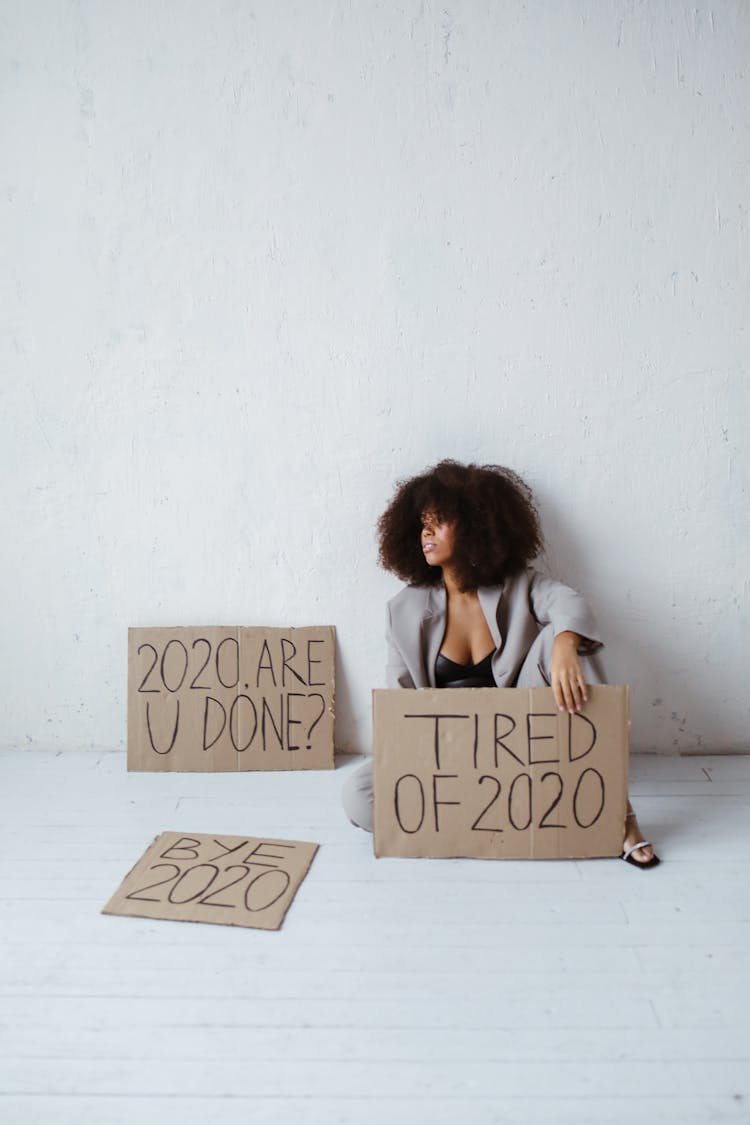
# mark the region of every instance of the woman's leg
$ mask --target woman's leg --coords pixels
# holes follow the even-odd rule
[[[554,634],[552,626],[548,625],[542,629],[530,649],[519,673],[515,686],[520,687],[550,686],[550,667]],[[601,662],[598,653],[588,655],[582,654],[579,658],[587,685],[602,684],[606,682]],[[637,818],[629,800],[626,819],[623,852],[645,839],[638,824]],[[637,863],[644,864],[649,862],[654,856],[653,848],[649,845],[633,852],[632,857]]]
[[[639,826],[636,814],[629,799],[628,801],[628,812],[626,817],[625,832],[623,847],[623,854],[636,844],[646,840]],[[631,853],[631,857],[637,864],[648,864],[654,857],[653,847],[649,844],[639,848]]]
[[[342,791],[342,800],[346,814],[353,824],[369,832],[373,832],[373,773],[372,760],[369,761],[349,775]]]

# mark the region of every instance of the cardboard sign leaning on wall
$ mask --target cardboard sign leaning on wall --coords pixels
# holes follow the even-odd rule
[[[130,628],[128,640],[128,769],[162,771],[225,771],[334,769],[334,701],[335,633],[334,627],[278,628],[213,627]]]
[[[559,712],[551,689],[434,689],[373,691],[374,731],[374,844],[376,856],[510,858],[578,858],[621,855],[627,799],[628,745],[628,687],[607,685],[588,688],[589,700],[580,713]]]

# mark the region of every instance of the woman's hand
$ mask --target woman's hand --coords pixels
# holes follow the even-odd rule
[[[588,698],[586,685],[577,650],[581,639],[579,635],[571,631],[564,631],[556,636],[553,645],[550,670],[551,674],[551,684],[559,710],[567,709],[570,713],[580,710]]]

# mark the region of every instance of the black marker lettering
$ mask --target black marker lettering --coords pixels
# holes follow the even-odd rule
[[[272,845],[266,841],[260,841],[248,853],[245,859],[240,862],[247,864],[252,864],[260,866],[276,867],[279,865],[273,864],[260,864],[253,857],[258,857],[261,859],[273,859],[284,860],[288,857],[273,852],[269,853],[262,850]],[[295,850],[297,845],[291,844],[284,844],[278,841],[274,841],[272,846],[276,848],[280,847],[290,850]]]
[[[172,638],[165,647],[163,652],[160,666],[161,678],[166,690],[171,693],[175,693],[181,688],[186,676],[188,667],[188,654],[185,645],[178,639]],[[166,663],[170,649],[174,644],[182,653],[182,670],[178,680],[175,686],[171,686],[167,681],[166,672]]]
[[[601,816],[605,802],[605,785],[604,778],[598,770],[590,767],[582,772],[574,792],[573,801],[573,811],[576,822],[580,828],[588,829],[593,826]],[[598,808],[593,817],[589,821],[584,821],[579,811],[578,804],[582,785],[587,775],[593,775],[597,780],[598,784],[594,782],[594,787],[599,789],[599,803]]]
[[[151,871],[161,868],[168,867],[173,869],[174,873],[166,878],[133,891],[125,896],[127,899],[154,902],[163,901],[159,896],[155,898],[144,894],[146,890],[153,889],[159,886],[166,885],[178,876],[180,872],[179,866],[172,864],[154,864],[148,869]]]
[[[311,646],[315,644],[325,644],[324,639],[309,639],[307,643],[307,656],[308,686],[325,686],[325,681],[312,681],[312,664],[320,665],[324,661],[313,659],[311,652]]]
[[[209,641],[205,638],[197,638],[191,646],[194,652],[197,645],[201,644],[205,644],[208,650],[206,656],[205,662],[203,663],[190,684],[190,688],[196,690],[209,690],[210,685],[200,685],[197,682],[207,666],[211,656],[212,647]]]
[[[512,716],[500,713],[496,713],[494,717],[494,760],[495,768],[499,767],[498,746],[500,746],[512,757],[522,765],[527,764],[505,744],[502,740],[512,733],[516,727],[516,723]],[[498,731],[498,720],[505,719],[510,725],[507,729],[501,732]]]
[[[296,679],[300,683],[307,686],[303,677],[291,666],[289,662],[296,654],[296,647],[291,639],[283,638],[281,640],[282,666],[282,687],[286,687],[286,671],[288,670]],[[289,646],[291,653],[287,654],[286,646]]]
[[[531,778],[529,774],[524,773],[516,776],[511,784],[508,799],[508,814],[510,823],[515,830],[519,831],[525,831],[531,823],[532,818],[531,797]],[[527,814],[525,823],[516,823],[514,816],[514,795],[517,784],[522,781],[526,781],[526,794]]]
[[[213,862],[219,859],[223,859],[227,856],[245,847],[250,842],[247,840],[243,840],[238,844],[231,848],[224,844],[218,839],[214,838],[214,843],[222,849],[222,853],[209,858],[209,862]]]
[[[403,718],[410,719],[433,719],[435,724],[434,739],[435,768],[440,770],[440,721],[447,719],[467,719],[471,717],[467,714],[441,714],[427,713],[425,714],[405,714]]]
[[[221,702],[213,697],[207,696],[205,699],[203,731],[203,750],[207,751],[216,743],[223,733],[226,723],[226,712]],[[221,713],[221,725],[215,735],[209,740],[208,736],[209,724],[209,715],[212,703]]]
[[[597,740],[597,733],[596,728],[591,720],[586,716],[577,712],[573,714],[568,715],[569,762],[576,761],[590,753],[594,746]],[[587,748],[579,753],[573,754],[573,718],[581,720],[591,728],[591,741]]]
[[[320,693],[313,693],[308,695],[308,699],[318,699],[320,702],[320,710],[318,714],[307,730],[307,740],[306,749],[312,749],[311,741],[312,737],[312,733],[318,723],[325,713],[325,699]]]
[[[151,649],[154,658],[151,665],[147,671],[138,689],[138,692],[149,693],[159,693],[160,689],[157,688],[151,689],[145,687],[146,682],[158,662],[158,654],[153,645],[146,643],[139,646],[137,651],[139,656],[144,649]]]
[[[557,724],[557,715],[553,713],[529,713],[526,718],[527,728],[528,760],[528,765],[539,764],[551,764],[559,762],[559,752],[556,756],[552,750],[553,757],[534,757],[532,743],[539,741],[546,741],[550,740],[555,742],[556,738],[556,734],[544,734],[532,735],[532,720],[538,719],[549,718],[553,719]]]
[[[423,786],[419,778],[414,773],[401,776],[396,783],[394,793],[395,815],[400,827],[405,833],[412,834],[418,832],[424,822],[425,810],[425,798]],[[413,780],[418,787],[421,804],[421,809],[418,823],[412,828],[407,827],[402,820],[401,811],[401,799],[400,795],[402,783],[410,779]]]
[[[177,905],[182,905],[195,900],[206,893],[213,884],[219,874],[219,869],[215,864],[203,863],[188,867],[176,881],[167,896],[170,903]],[[201,875],[201,884],[198,890],[194,891],[195,880],[201,869],[208,870],[210,874],[207,880]],[[176,897],[175,893],[182,883],[187,883],[187,897]]]
[[[547,778],[557,778],[557,794],[543,815],[539,823],[539,828],[565,828],[565,825],[555,823],[553,824],[547,823],[547,819],[558,805],[561,799],[563,791],[563,779],[559,773],[552,771],[548,771],[543,774],[541,779],[542,786]]]
[[[230,709],[229,730],[233,748],[240,753],[245,752],[251,744],[257,732],[258,722],[257,710],[253,701],[250,697],[244,694],[239,694],[234,700]],[[251,733],[244,743],[240,745],[240,724],[242,717],[239,711],[241,701],[245,701],[252,713],[252,719],[248,714],[247,718],[248,726],[252,723]]]
[[[285,871],[278,869],[274,871],[264,871],[251,880],[245,892],[245,905],[247,910],[251,912],[257,912],[268,908],[281,898],[289,886],[291,881],[289,874]],[[266,898],[261,899],[257,888],[264,879],[272,880],[271,886],[266,885]],[[251,892],[254,885],[256,889],[251,896]],[[280,881],[282,886],[276,891]]]
[[[216,896],[220,894],[241,882],[250,874],[249,868],[242,865],[228,865],[224,870],[224,874],[234,870],[240,871],[240,874],[229,882],[222,885],[203,897],[199,899],[198,905],[214,906],[228,908],[235,908],[238,904],[235,902],[220,902],[216,901]]]
[[[216,666],[217,676],[222,686],[228,689],[237,687],[239,680],[239,643],[237,638],[233,636],[227,636],[218,645],[216,651]],[[222,652],[226,645],[230,645],[234,646],[234,655],[228,659],[233,660],[232,677],[226,680],[222,677],[221,662]]]
[[[274,688],[277,684],[273,667],[273,663],[270,651],[266,640],[264,640],[259,658],[259,662],[257,667],[256,680],[256,687],[260,687],[260,676],[262,671],[270,672]],[[268,664],[263,663],[264,654],[268,657]]]
[[[300,749],[300,744],[292,744],[292,733],[290,729],[292,725],[302,725],[301,720],[292,719],[292,698],[307,698],[301,693],[288,692],[287,698],[286,733],[287,751],[295,751]]]
[[[447,801],[438,799],[437,784],[439,780],[458,779],[458,774],[435,774],[433,777],[433,804],[435,827],[436,832],[440,832],[439,823],[438,808],[440,805],[447,806],[459,806],[461,801]]]
[[[268,717],[279,745],[279,749],[283,749],[284,705],[284,695],[280,693],[279,700],[279,708],[278,725],[265,696],[262,700],[262,716],[261,720],[263,751],[267,751],[267,733],[266,718]]]
[[[200,847],[201,840],[183,836],[175,842],[165,851],[161,853],[160,858],[168,858],[184,860],[198,858],[199,853],[197,849]]]
[[[472,830],[478,831],[501,832],[503,831],[502,827],[486,827],[480,824],[480,822],[500,796],[502,788],[500,780],[492,775],[484,775],[479,778],[480,787],[485,781],[490,781],[496,788],[494,795],[479,815],[471,826]]]
[[[179,724],[180,708],[180,700],[176,699],[176,711],[173,730],[171,740],[165,749],[158,749],[155,744],[151,724],[150,707],[151,709],[151,701],[146,701],[146,720],[149,739],[152,748],[157,754],[166,755],[173,749],[177,736]]]

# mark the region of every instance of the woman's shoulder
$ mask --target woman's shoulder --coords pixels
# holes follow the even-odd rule
[[[423,586],[406,586],[387,602],[387,628],[392,638],[400,638],[404,639],[418,634],[421,621],[433,614],[431,598],[431,587]]]
[[[412,585],[407,585],[386,602],[390,611],[399,610],[404,607],[427,606],[432,606],[440,603],[443,597],[442,586]],[[509,593],[518,589],[527,589],[541,576],[531,568],[527,568],[512,575],[506,576],[498,585],[481,587],[478,592],[482,595],[495,595],[499,597],[504,593]]]
[[[430,595],[433,588],[429,586],[415,585],[409,585],[402,588],[398,593],[388,600],[387,604],[388,608],[391,612],[398,612],[405,609],[427,605],[430,599]]]
[[[532,568],[525,568],[504,577],[498,584],[481,588],[479,592],[481,597],[489,598],[494,597],[499,600],[500,598],[511,599],[522,595],[526,595],[538,577],[537,573]]]
[[[503,589],[507,590],[517,587],[528,587],[537,579],[538,575],[536,571],[530,567],[526,567],[506,576],[502,584]]]
[[[390,616],[417,611],[437,612],[444,603],[444,594],[441,586],[407,585],[386,602]],[[528,568],[508,576],[495,586],[481,587],[478,591],[481,598],[488,599],[493,597],[499,600],[503,595],[511,598],[528,593],[530,587],[542,577],[534,569]]]

